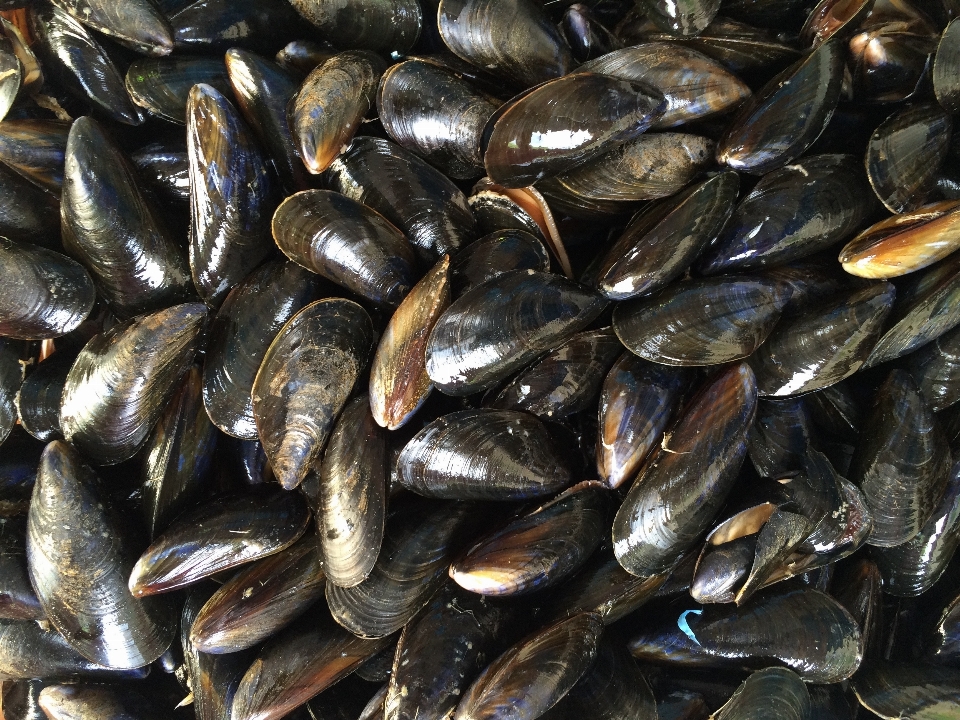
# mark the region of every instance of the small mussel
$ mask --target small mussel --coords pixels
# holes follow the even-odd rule
[[[57,352],[52,356],[46,359],[23,381],[16,399],[16,403],[21,426],[32,436],[44,442],[62,438],[62,431],[60,425],[60,406],[66,378],[76,358],[77,353],[66,350]]]
[[[529,269],[544,272],[549,271],[550,258],[544,243],[533,234],[519,229],[505,229],[493,232],[466,246],[452,256],[450,264],[450,275],[451,291],[454,297],[458,297],[474,287],[508,271]]]

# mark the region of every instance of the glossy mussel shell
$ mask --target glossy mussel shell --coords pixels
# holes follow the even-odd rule
[[[681,36],[697,35],[708,27],[716,16],[721,6],[720,0],[641,0],[640,6],[646,9],[648,18],[658,27],[671,34]]]
[[[572,483],[572,473],[544,424],[533,415],[516,411],[481,409],[449,413],[429,424],[406,444],[397,461],[397,481],[414,492],[430,497],[453,499],[519,500],[553,494]]]
[[[960,401],[960,329],[955,328],[930,342],[908,357],[908,366],[930,408],[938,412]]]
[[[748,668],[776,664],[785,665],[810,683],[834,683],[849,678],[859,667],[862,658],[861,633],[856,621],[838,602],[818,590],[801,588],[778,592],[770,590],[757,595],[744,605],[720,604],[702,606],[682,611],[672,610],[664,619],[649,623],[629,644],[632,655],[643,662],[706,668]]]
[[[960,673],[956,668],[919,662],[899,663],[889,663],[880,661],[864,668],[852,683],[852,688],[861,704],[867,711],[886,720],[898,718],[934,718],[941,717],[951,720],[956,716],[960,700]]]
[[[272,485],[265,484],[238,493],[220,496],[182,515],[144,551],[131,572],[128,583],[135,596],[142,597],[178,589],[214,574],[283,550],[293,544],[306,530],[310,516],[306,503],[298,493],[291,493]]]
[[[777,323],[790,295],[789,288],[778,282],[744,276],[731,276],[675,283],[648,297],[637,298],[617,305],[612,320],[618,337],[628,349],[645,359],[663,364],[696,366],[721,364],[748,357],[761,345]]]
[[[64,437],[97,463],[104,465],[114,464],[132,457],[146,441],[177,383],[193,361],[197,338],[206,318],[206,308],[199,302],[174,306],[152,314],[139,316],[116,326],[90,340],[81,352],[66,378],[61,404],[60,423]]]
[[[0,264],[4,269],[4,281],[0,289],[0,335],[20,339],[38,339],[59,337],[73,331],[87,318],[93,307],[96,292],[90,276],[78,262],[53,251],[0,237]]]
[[[135,717],[141,720],[163,720],[163,711],[156,707],[155,701],[135,689],[136,685],[130,684],[120,685],[64,684],[66,685],[48,685],[41,690],[38,699],[39,707],[49,720],[73,720],[79,717]]]
[[[525,365],[540,354],[564,342],[599,316],[606,303],[598,294],[560,276],[529,270],[519,270],[502,274],[474,288],[452,303],[436,323],[427,343],[426,354],[427,371],[434,385],[448,395],[467,395],[490,387]]]
[[[496,117],[484,153],[484,163],[488,176],[496,183],[509,188],[525,187],[592,159],[643,132],[663,113],[666,102],[658,91],[642,83],[591,73],[578,73],[544,83],[524,95]]]
[[[747,449],[747,433],[754,420],[757,401],[756,381],[752,370],[745,363],[727,368],[710,379],[684,410],[678,423],[673,427],[668,441],[655,451],[632,485],[614,520],[612,535],[616,557],[626,570],[637,576],[651,575],[671,568],[713,522],[735,482]]]
[[[208,304],[218,306],[231,288],[241,281],[271,253],[270,220],[274,207],[271,173],[249,130],[230,101],[212,86],[202,83],[192,86],[187,101],[187,139],[190,185],[190,265],[196,289]]]
[[[843,43],[835,40],[823,44],[797,63],[767,83],[740,111],[718,146],[717,160],[733,169],[754,174],[764,174],[787,164],[805,152],[814,142],[826,126],[836,107],[840,97],[845,55]]]
[[[71,124],[61,120],[29,119],[13,120],[7,119],[0,126],[0,161],[36,185],[56,195],[60,194],[62,188],[65,153]]]
[[[294,262],[376,303],[398,305],[414,284],[416,261],[413,249],[403,234],[380,214],[366,206],[341,194],[326,190],[306,190],[286,198],[274,214],[272,228],[277,245]]]
[[[173,38],[171,29],[165,17],[155,5],[147,0],[57,0],[53,3],[59,8],[89,27],[99,31],[140,52],[151,55],[168,55],[173,49]]]
[[[228,93],[230,89],[225,65],[221,59],[177,55],[179,56],[166,58],[145,58],[134,61],[128,68],[125,80],[127,90],[133,102],[155,116],[180,125],[185,125],[188,96],[193,86],[199,83],[210,85],[222,93]]]
[[[0,518],[0,585],[0,618],[11,620],[44,620],[45,613],[30,582],[27,564],[26,549],[26,518],[22,517]]]
[[[960,113],[960,81],[957,77],[957,68],[960,63],[960,24],[955,17],[944,29],[935,56],[932,71],[933,88],[937,99],[942,107],[952,114]]]
[[[120,150],[96,120],[84,115],[72,124],[67,143],[61,204],[61,219],[64,248],[89,269],[101,294],[118,317],[124,318],[186,300],[191,288],[186,255],[182,247],[165,226],[159,209],[139,188],[135,172]]]
[[[334,421],[346,402],[359,376],[369,361],[373,337],[372,323],[366,312],[354,302],[341,299],[331,299],[316,302],[303,308],[287,322],[267,350],[252,388],[253,410],[259,437],[277,478],[283,487],[291,490],[301,482],[320,453],[332,429]]]
[[[890,373],[877,392],[872,409],[863,426],[857,451],[849,477],[860,486],[875,520],[867,543],[879,547],[897,546],[913,538],[930,517],[942,495],[952,463],[947,440],[913,378],[906,371],[896,370]]]
[[[714,714],[715,720],[758,720],[771,716],[786,720],[804,720],[811,717],[811,697],[806,685],[796,673],[786,668],[772,667],[753,673],[736,691],[729,701]]]
[[[176,630],[173,614],[162,599],[136,599],[127,587],[126,578],[135,560],[137,543],[123,533],[120,518],[105,506],[106,501],[96,476],[72,447],[59,440],[47,445],[42,457],[28,517],[27,546],[28,571],[47,618],[72,646],[85,657],[99,664],[118,669],[133,669],[149,664],[163,653],[172,641]]]
[[[549,271],[550,257],[543,241],[531,233],[515,229],[510,229],[490,233],[468,245],[451,257],[450,267],[452,294],[458,297],[474,287],[505,272],[529,269],[545,272]]]
[[[571,51],[556,25],[550,19],[542,7],[532,0],[440,0],[438,18],[439,33],[446,46],[457,56],[478,67],[489,69],[518,87],[525,88],[567,74],[574,64]]]
[[[853,374],[864,362],[871,346],[875,343],[893,303],[895,291],[890,283],[875,283],[863,289],[845,293],[807,311],[800,317],[783,321],[751,358],[750,363],[756,372],[758,389],[761,395],[779,397],[802,394],[830,386]]]
[[[361,48],[387,54],[392,52],[405,53],[415,45],[420,34],[423,21],[423,11],[418,0],[361,0],[345,5],[331,5],[323,0],[290,0],[293,7],[305,18],[318,28],[324,37],[329,39],[339,47],[350,48]]]

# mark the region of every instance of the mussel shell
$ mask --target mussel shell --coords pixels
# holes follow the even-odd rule
[[[182,247],[168,230],[157,206],[139,188],[134,170],[101,125],[90,116],[77,118],[71,127],[66,150],[61,209],[62,235],[65,249],[84,264],[93,277],[101,294],[118,317],[125,318],[185,301],[191,291],[187,260]]]
[[[360,48],[386,54],[393,52],[403,54],[413,48],[419,38],[423,21],[423,12],[417,0],[361,0],[351,3],[349,7],[331,6],[322,0],[290,0],[293,7],[338,46],[346,48]]]
[[[439,65],[421,60],[408,60],[391,67],[383,76],[377,94],[377,110],[387,134],[401,146],[420,156],[455,180],[475,178],[485,173],[479,144],[484,127],[498,107],[494,100],[477,90],[464,79]]]
[[[747,581],[758,547],[758,537],[755,533],[713,546],[708,541],[701,552],[690,587],[690,596],[700,604],[724,603],[733,602],[739,589]]]
[[[880,654],[880,643],[884,641],[880,634],[881,626],[881,590],[882,578],[876,563],[867,558],[861,558],[856,562],[852,560],[844,567],[840,565],[832,583],[832,594],[851,614],[859,623],[863,637],[864,653],[865,659],[876,657]]]
[[[213,423],[222,431],[232,436],[249,440],[257,440],[251,393],[255,377],[270,344],[287,321],[298,311],[318,298],[320,294],[320,278],[292,262],[272,261],[259,267],[229,293],[212,322],[203,371],[203,396],[206,409]]]
[[[375,210],[403,231],[422,259],[432,263],[446,253],[455,251],[475,239],[476,223],[464,193],[440,172],[412,153],[386,140],[370,137],[356,137],[348,149],[333,162],[324,177],[329,187]]]
[[[0,618],[12,620],[43,620],[46,615],[31,585],[28,573],[26,553],[26,521],[23,517],[0,518]]]
[[[313,534],[308,534],[290,547],[253,563],[241,570],[220,587],[200,608],[189,630],[190,643],[202,653],[220,654],[233,653],[253,647],[288,625],[323,596],[325,575],[318,540]]]
[[[663,113],[666,103],[659,91],[639,82],[618,79],[593,73],[578,73],[542,83],[491,119],[492,127],[484,152],[484,164],[490,179],[507,188],[526,187],[544,178],[556,175],[589,160],[642,133]],[[564,113],[553,112],[554,107],[564,107]]]
[[[599,316],[606,303],[599,295],[573,282],[558,276],[530,270],[519,270],[502,274],[474,288],[452,303],[439,319],[429,337],[426,352],[426,369],[435,386],[448,395],[467,395],[490,387],[525,365],[539,354],[564,342]]]
[[[281,0],[196,0],[192,2],[181,0],[176,10],[169,13],[170,21],[174,34],[175,48],[179,51],[221,53],[237,46],[261,52],[272,52],[293,34],[302,32],[304,23],[288,2]]]
[[[730,276],[683,282],[671,285],[648,297],[637,298],[617,305],[613,317],[613,325],[618,337],[628,349],[645,359],[662,364],[695,366],[723,364],[748,357],[762,344],[777,323],[790,294],[789,288],[779,283],[745,276]]]
[[[413,249],[401,232],[376,211],[346,196],[327,190],[306,190],[286,198],[277,209],[272,222],[273,235],[277,245],[294,262],[374,302],[397,306],[414,284],[416,261]]]
[[[337,416],[345,404],[360,374],[369,361],[373,337],[372,321],[362,307],[351,301],[339,299],[317,301],[303,308],[286,323],[268,349],[253,384],[253,411],[260,439],[277,479],[288,490],[297,486],[319,456]]]
[[[879,662],[866,667],[857,676],[852,685],[855,693],[862,706],[870,712],[887,720],[898,718],[926,718],[943,717],[947,719],[954,718],[960,705],[960,673],[957,669],[923,663],[890,664],[885,662]]]
[[[329,582],[326,587],[327,603],[335,620],[353,634],[368,638],[384,638],[402,628],[427,602],[442,582],[446,569],[460,545],[465,526],[477,512],[477,507],[470,503],[447,504],[416,498],[399,508],[387,521],[381,551],[371,573],[359,584],[346,589]]]
[[[957,69],[960,58],[957,51],[960,46],[960,22],[955,17],[944,29],[935,56],[932,71],[932,81],[935,94],[941,106],[949,112],[955,114],[960,113],[960,83],[957,78]]]
[[[579,569],[599,545],[607,529],[606,504],[609,492],[600,483],[586,482],[574,487],[541,507],[519,516],[497,531],[482,538],[450,566],[449,575],[460,586],[472,592],[488,596],[515,596],[554,587]]]
[[[876,129],[867,146],[865,164],[869,180],[877,196],[891,212],[902,213],[916,210],[922,205],[932,189],[950,143],[952,124],[950,115],[934,102],[910,106],[893,114]]]
[[[593,613],[581,613],[542,629],[513,646],[489,665],[464,694],[453,716],[454,720],[485,720],[502,716],[505,706],[510,708],[510,716],[518,720],[534,720],[554,705],[570,690],[589,668],[596,656],[603,625],[599,616]],[[554,672],[543,672],[544,667],[550,667]]]
[[[698,271],[704,274],[781,265],[816,253],[827,248],[860,229],[875,208],[863,172],[853,157],[846,155],[812,155],[765,175],[749,194],[740,202],[716,243],[707,250],[697,264]]]
[[[70,124],[61,120],[31,119],[14,120],[8,119],[0,124],[0,161],[36,185],[56,195],[60,194],[63,181],[64,160]]]
[[[289,106],[289,123],[301,157],[308,170],[314,174],[322,173],[348,144],[367,114],[375,106],[377,86],[385,69],[383,61],[374,53],[361,50],[351,50],[336,55],[312,71]]]
[[[759,594],[742,606],[718,604],[678,611],[673,609],[670,616],[647,626],[628,643],[632,654],[641,661],[672,665],[711,668],[764,667],[772,664],[785,665],[810,683],[839,682],[852,676],[860,666],[862,655],[862,638],[856,621],[839,603],[820,591],[806,587],[778,592],[770,590]]]
[[[641,81],[659,90],[666,99],[667,105],[662,115],[653,125],[653,129],[663,129],[702,119],[734,109],[752,95],[749,87],[717,61],[689,47],[675,43],[650,42],[614,51],[583,64],[578,68],[578,72],[593,72],[631,80]]]
[[[34,243],[61,252],[63,248],[59,241],[59,204],[54,196],[36,187],[5,166],[0,165],[0,192],[6,200],[0,206],[0,235],[16,240]]]
[[[908,356],[908,367],[932,411],[938,412],[960,401],[960,343],[960,329],[956,328],[932,341]]]
[[[932,26],[926,31],[915,32],[905,31],[904,23],[898,19],[867,29],[867,22],[848,42],[850,59],[848,65],[851,76],[852,94],[856,99],[871,102],[892,103],[912,98],[928,86],[930,56],[936,47],[937,37]],[[901,2],[895,8],[910,7]],[[890,2],[885,7],[895,7]]]
[[[769,717],[771,713],[782,720],[805,720],[811,716],[811,697],[806,685],[796,673],[786,668],[771,667],[752,674],[737,690],[727,703],[712,716],[718,720],[758,720]]]
[[[46,720],[46,716],[42,708],[37,704],[39,695],[48,682],[43,680],[23,680],[9,682],[5,687],[2,698],[5,720]]]
[[[571,485],[572,473],[544,424],[532,415],[516,411],[484,409],[449,413],[427,425],[406,444],[397,460],[398,482],[414,492],[429,497],[453,499],[519,500],[549,495]]]
[[[12,385],[9,402],[10,413],[8,417],[3,391],[6,389],[0,383],[0,436],[4,451],[0,453],[0,517],[11,517],[27,513],[38,466],[45,444],[32,437],[22,427],[15,426],[16,412],[13,401],[17,385]],[[21,367],[14,353],[8,353],[9,348],[4,348],[4,342],[0,339],[0,373],[4,370],[3,361],[12,357],[14,378],[18,384],[21,377]],[[2,424],[10,420],[8,425]]]
[[[105,718],[135,717],[139,720],[163,720],[167,715],[156,705],[154,698],[148,698],[135,690],[132,685],[115,685],[111,686],[83,684],[75,685],[47,685],[39,694],[38,703],[48,720],[73,720],[80,717]]]
[[[185,125],[188,96],[192,87],[201,82],[216,88],[219,93],[228,93],[230,88],[225,65],[218,59],[194,56],[178,55],[170,58],[147,58],[139,59],[130,64],[126,74],[125,85],[132,101],[155,116],[180,125]]]
[[[756,412],[757,387],[753,372],[747,365],[740,363],[720,372],[709,380],[687,407],[665,443],[650,457],[631,487],[613,522],[614,551],[623,568],[635,575],[643,576],[662,572],[672,567],[712,523],[735,482],[747,449],[746,438]]]
[[[21,66],[13,47],[8,38],[2,37],[0,41],[0,121],[6,116],[14,102],[20,89],[22,72]]]
[[[311,40],[293,40],[276,53],[275,62],[288,71],[302,74],[304,76],[308,75],[311,71],[337,53],[333,45],[328,42],[318,42]]]
[[[206,308],[198,303],[180,305],[129,320],[94,338],[84,347],[67,376],[62,397],[60,423],[64,437],[97,463],[103,465],[116,464],[133,456],[146,441],[178,381],[192,364],[198,335],[206,318]]]
[[[768,82],[738,113],[717,148],[717,160],[736,170],[756,174],[763,174],[788,164],[807,150],[825,128],[837,105],[840,96],[845,55],[843,43],[836,40],[826,42],[797,63]]]
[[[168,55],[173,49],[173,38],[171,29],[165,17],[155,5],[147,0],[54,0],[54,5],[88,27],[95,29],[140,52],[151,55]]]
[[[806,46],[817,47],[835,35],[844,39],[855,32],[872,9],[874,4],[874,0],[821,0],[809,14],[800,31],[800,40]]]
[[[550,257],[542,241],[530,233],[520,230],[505,229],[488,234],[461,249],[451,257],[449,272],[453,296],[458,297],[474,287],[507,271],[528,269],[544,272],[549,272]]]
[[[243,677],[234,696],[229,715],[231,720],[277,720],[323,691],[351,672],[366,660],[388,645],[388,639],[371,640],[359,638],[335,624],[321,604],[299,621],[271,639],[262,649]]]
[[[596,464],[599,478],[612,488],[617,488],[635,474],[648,454],[660,441],[664,430],[671,419],[689,379],[688,373],[681,369],[657,365],[643,360],[627,350],[616,361],[604,381],[600,396],[596,453]]]
[[[214,574],[283,550],[293,544],[306,530],[310,516],[306,503],[299,494],[288,492],[273,485],[262,485],[246,489],[241,493],[223,495],[183,514],[145,550],[131,572],[128,584],[135,596],[140,597],[166,592],[186,586]]]
[[[809,310],[801,318],[784,320],[749,360],[756,373],[758,390],[761,395],[780,397],[802,394],[830,386],[853,374],[866,361],[867,349],[874,344],[893,303],[895,291],[892,285],[880,282],[842,295]]]
[[[697,35],[708,27],[716,16],[721,6],[720,0],[677,0],[673,2],[669,0],[644,0],[641,4],[647,11],[647,16],[652,22],[665,31],[679,36]]]
[[[492,70],[518,87],[528,87],[566,74],[572,69],[574,62],[571,51],[558,29],[549,19],[543,9],[531,0],[440,0],[438,16],[439,33],[444,43],[454,54],[475,66]]]
[[[621,300],[655,291],[683,274],[694,260],[720,232],[733,210],[739,187],[739,179],[735,172],[722,172],[673,198],[665,199],[638,213],[603,258],[597,272],[599,289],[607,298]]]
[[[494,604],[449,582],[434,597],[419,615],[406,625],[398,643],[384,703],[385,720],[443,720],[453,712],[462,693],[487,663],[491,654],[500,650],[503,643],[514,635],[516,611],[499,604]]]
[[[947,486],[932,512],[917,534],[908,541],[898,546],[883,548],[874,551],[873,556],[882,576],[884,593],[900,597],[912,597],[922,594],[940,579],[960,543],[960,467],[954,465],[949,471]]]
[[[127,575],[134,563],[137,545],[122,533],[119,517],[104,506],[106,501],[94,471],[84,465],[79,453],[66,443],[55,441],[47,446],[42,457],[28,517],[27,556],[30,578],[47,618],[73,648],[92,661],[105,666],[120,669],[138,668],[153,662],[167,649],[174,637],[176,626],[172,612],[163,599],[138,599],[132,595],[126,584]]]
[[[0,237],[0,263],[4,268],[4,282],[0,288],[0,335],[20,339],[38,339],[59,337],[73,331],[85,320],[92,310],[96,295],[93,282],[84,268],[72,259],[53,251]]]
[[[750,458],[759,476],[767,478],[789,477],[802,468],[807,449],[812,444],[817,433],[811,411],[806,402],[806,398],[794,398],[779,400],[764,398],[759,400],[756,418],[748,439],[748,450]]]
[[[331,433],[319,469],[320,507],[316,514],[324,570],[330,582],[342,587],[349,587],[359,584],[370,574],[379,554],[384,531],[387,485],[387,459],[386,436],[371,414],[369,397],[361,395],[346,405]]]
[[[188,204],[190,199],[189,170],[189,161],[185,141],[177,144],[150,143],[131,155],[130,160],[136,166],[138,173],[161,197],[175,204]]]
[[[612,32],[602,25],[585,4],[575,3],[565,10],[560,23],[560,29],[572,52],[575,59],[582,62],[620,48],[622,44]]]

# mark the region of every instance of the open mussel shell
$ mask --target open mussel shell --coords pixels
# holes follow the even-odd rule
[[[166,19],[156,5],[148,0],[55,0],[53,4],[80,22],[113,38],[119,42],[139,52],[151,55],[168,55],[173,49],[173,40],[172,31]]]
[[[884,593],[900,597],[915,597],[925,592],[940,579],[960,543],[960,467],[955,465],[949,471],[947,486],[930,515],[917,534],[908,541],[895,547],[880,548],[874,551],[873,557],[881,573]]]
[[[845,55],[843,43],[836,40],[825,43],[770,81],[742,108],[718,145],[717,160],[736,170],[753,174],[763,174],[788,164],[807,150],[826,127],[838,103],[840,96]]]
[[[749,87],[718,62],[689,47],[675,43],[651,42],[617,50],[585,63],[578,68],[578,72],[593,72],[630,80],[641,81],[659,90],[666,99],[667,105],[662,115],[653,125],[653,129],[663,129],[702,119],[734,109],[752,95]]]
[[[270,218],[274,209],[272,180],[268,167],[249,130],[230,101],[212,86],[200,82],[190,90],[186,108],[190,187],[190,266],[195,286],[203,299],[213,306],[219,305],[231,288],[241,281],[271,253]]]
[[[712,716],[718,720],[759,720],[774,716],[783,720],[805,720],[811,717],[811,697],[806,685],[796,673],[786,668],[771,667],[752,674],[737,690],[727,703]]]
[[[879,199],[891,212],[900,213],[915,211],[923,204],[931,191],[950,144],[952,125],[951,116],[934,102],[928,102],[907,107],[892,115],[876,129],[867,146],[865,164],[870,183]]]
[[[403,232],[424,262],[431,264],[445,253],[453,252],[473,241],[476,234],[476,222],[463,192],[445,175],[414,154],[387,140],[370,137],[356,137],[352,143],[333,163],[325,174],[327,186],[378,212]]]
[[[387,55],[393,52],[403,54],[413,48],[419,38],[423,21],[423,12],[417,0],[360,0],[345,7],[331,6],[322,0],[290,0],[298,13],[318,28],[324,37],[329,39],[339,47],[365,49]]]
[[[466,246],[452,256],[449,266],[451,290],[454,297],[458,297],[474,287],[507,271],[528,269],[544,272],[549,272],[550,257],[544,244],[538,237],[522,230],[506,230],[495,231]]]
[[[230,89],[225,65],[220,59],[179,55],[175,57],[139,59],[130,64],[126,74],[125,85],[133,102],[155,116],[180,125],[185,125],[188,96],[194,84],[204,83],[216,88],[221,93],[228,93]]]
[[[305,532],[311,514],[300,494],[285,491],[272,484],[264,484],[237,493],[221,496],[183,514],[145,550],[131,572],[128,583],[135,596],[142,597],[178,589],[214,574],[283,550],[293,544]]]
[[[453,712],[461,695],[473,679],[486,665],[491,655],[501,650],[505,641],[513,640],[516,611],[501,604],[494,604],[449,582],[434,597],[419,615],[406,625],[398,643],[384,703],[384,713],[387,720],[442,720]]]
[[[144,449],[140,505],[148,535],[151,540],[166,528],[174,518],[190,505],[205,488],[217,443],[218,435],[205,410],[202,398],[201,370],[194,365],[186,373],[179,389],[167,405]]]
[[[618,337],[629,350],[646,359],[660,364],[697,366],[722,364],[748,357],[762,344],[777,323],[790,294],[789,288],[783,284],[757,277],[730,276],[675,283],[648,297],[637,298],[617,305],[613,317],[613,325]]]
[[[29,574],[47,618],[72,646],[85,657],[101,665],[119,669],[134,669],[151,663],[167,649],[176,633],[173,614],[162,599],[142,600],[132,596],[125,579],[135,561],[136,545],[122,533],[119,517],[106,508],[103,493],[96,476],[71,446],[58,440],[48,444],[42,457],[28,517],[27,552]]]
[[[657,365],[643,360],[629,351],[622,354],[608,373],[601,388],[596,453],[596,464],[599,478],[614,489],[634,476],[649,452],[657,446],[668,423],[671,419],[689,379],[688,373],[682,369]]]
[[[21,517],[0,518],[0,618],[11,620],[43,620],[46,616],[29,579],[26,552],[27,519]]]
[[[960,704],[960,671],[954,668],[924,663],[913,663],[894,664],[880,661],[865,667],[852,683],[852,688],[861,704],[867,711],[887,720],[894,720],[898,718],[941,718],[953,720],[957,717]]]
[[[674,2],[670,0],[643,0],[639,5],[647,11],[647,16],[653,23],[666,32],[675,35],[682,36],[697,35],[708,27],[717,15],[721,4],[720,0],[678,0]]]
[[[932,80],[934,92],[941,106],[949,112],[955,114],[960,113],[960,81],[957,76],[957,69],[960,64],[960,22],[955,17],[944,29],[935,56],[932,71]]]
[[[511,410],[480,409],[449,413],[427,425],[406,444],[397,460],[398,482],[413,492],[430,497],[449,499],[519,500],[549,495],[570,485],[573,479],[572,472],[544,424],[533,415]]]
[[[359,50],[352,50],[335,55],[310,73],[289,106],[289,123],[301,157],[308,170],[314,174],[322,173],[348,144],[367,114],[375,106],[377,88],[385,68],[383,61],[375,53]]]
[[[118,317],[125,318],[187,300],[191,291],[187,259],[182,246],[167,229],[159,210],[152,200],[139,189],[135,172],[118,147],[95,119],[85,116],[75,120],[70,129],[66,150],[61,207],[61,219],[64,248],[89,270],[101,294]]]
[[[299,310],[320,297],[320,278],[292,262],[272,261],[259,267],[229,293],[212,322],[203,371],[203,392],[204,404],[213,423],[222,431],[235,437],[252,440],[258,437],[254,418],[251,391],[256,374],[270,344],[287,321]]]
[[[585,481],[546,504],[509,522],[505,527],[481,539],[450,566],[449,574],[456,583],[469,591],[488,596],[515,596],[554,587],[580,568],[599,545],[608,528],[606,509],[609,491],[599,483]]]
[[[388,473],[386,436],[371,414],[369,397],[361,394],[344,408],[331,434],[319,469],[320,507],[317,513],[317,528],[321,544],[324,570],[330,582],[343,587],[357,585],[369,575],[378,557],[384,530]]]
[[[738,205],[717,241],[706,251],[697,264],[698,271],[704,274],[781,265],[817,253],[846,238],[861,228],[874,209],[862,167],[850,155],[812,155],[767,174]]]
[[[426,603],[442,582],[454,554],[460,547],[465,528],[477,513],[477,505],[470,503],[448,504],[415,497],[400,507],[387,520],[381,551],[371,573],[359,584],[346,589],[327,582],[326,593],[327,603],[335,620],[353,634],[369,638],[383,638],[402,628]]]
[[[219,588],[199,610],[190,629],[190,641],[200,652],[215,654],[233,653],[253,647],[288,625],[323,596],[325,577],[318,539],[308,532],[301,540],[285,550],[266,557],[242,569]]]
[[[60,423],[64,437],[98,464],[115,464],[132,457],[146,441],[178,381],[193,361],[198,335],[206,319],[206,307],[198,303],[179,305],[126,321],[95,337],[84,347],[66,378],[61,404]]]
[[[403,426],[413,415],[426,399],[433,387],[425,367],[425,349],[427,340],[437,320],[450,304],[450,256],[444,256],[411,290],[391,318],[380,339],[370,370],[369,393],[372,416],[378,425],[393,430]]]
[[[504,703],[513,703],[513,716],[518,720],[533,720],[548,710],[567,694],[590,667],[596,657],[603,626],[599,615],[592,613],[581,613],[542,629],[513,646],[489,665],[464,694],[453,716],[454,720],[489,720],[498,716]],[[543,672],[544,667],[555,668],[553,672]]]
[[[348,632],[335,623],[321,603],[317,605],[302,618],[266,643],[242,678],[234,695],[229,714],[230,720],[278,720],[343,678],[388,645],[388,639],[362,639]]]
[[[485,173],[480,150],[480,142],[484,127],[499,105],[452,71],[431,62],[413,59],[393,66],[384,74],[377,95],[378,114],[388,135],[402,146],[420,156],[453,179],[475,179]]]
[[[144,117],[126,92],[122,75],[102,47],[88,30],[76,19],[55,5],[33,7],[30,13],[30,30],[37,41],[35,45],[46,72],[55,77],[67,92],[90,104],[98,114],[127,125],[141,125]]]
[[[893,370],[877,392],[872,410],[866,419],[849,477],[860,486],[875,521],[867,544],[887,548],[903,544],[915,536],[927,521],[943,494],[952,461],[947,439],[940,429],[932,411],[923,398],[912,376],[904,370]]]
[[[53,251],[0,237],[0,263],[4,268],[4,282],[0,288],[0,335],[20,339],[38,339],[59,337],[73,331],[85,320],[92,310],[96,294],[93,282],[84,268],[74,260]]]
[[[838,257],[845,271],[853,275],[869,278],[891,278],[910,273],[928,266],[948,256],[960,247],[960,200],[947,200],[919,207],[910,212],[901,213],[875,223],[848,242]]]
[[[819,390],[839,382],[852,374],[862,366],[871,347],[875,343],[893,303],[895,290],[891,284],[879,282],[859,290],[845,293],[810,309],[800,317],[783,321],[749,360],[756,373],[759,393],[763,396],[785,397]]]
[[[294,262],[376,303],[398,306],[415,281],[416,260],[413,249],[402,233],[381,215],[367,206],[338,193],[327,190],[306,190],[286,198],[277,209],[272,221],[273,235],[279,248]]]
[[[938,412],[960,401],[960,329],[955,328],[925,345],[917,351],[909,355],[907,360],[908,368],[916,381],[924,398],[933,411]]]
[[[687,133],[672,132],[644,133],[610,150],[594,160],[575,167],[571,170],[538,183],[537,188],[560,210],[576,217],[588,218],[608,213],[617,214],[633,210],[639,201],[667,197],[680,191],[713,160],[715,143],[708,138]]]
[[[277,478],[286,489],[292,489],[301,482],[320,453],[332,429],[335,419],[345,404],[357,380],[369,361],[373,337],[373,328],[369,315],[356,303],[341,298],[317,301],[303,308],[287,322],[267,350],[252,388],[253,410],[259,436]]]
[[[755,668],[777,664],[786,666],[811,683],[834,683],[849,678],[858,670],[862,657],[862,638],[857,622],[836,600],[818,590],[799,588],[777,592],[772,588],[757,595],[742,606],[719,604],[695,607],[681,611],[673,608],[665,618],[650,623],[628,643],[631,651],[638,661],[669,665],[708,668]]]
[[[505,187],[518,188],[533,185],[536,181],[559,174],[593,158],[642,133],[662,114],[666,102],[658,91],[640,82],[619,79],[593,73],[577,73],[544,83],[523,96],[491,120],[493,124],[484,153],[484,165],[491,180]],[[540,138],[566,138],[555,143]],[[562,114],[555,111],[555,107],[564,107]]]
[[[614,520],[612,535],[616,557],[626,570],[639,577],[670,569],[713,522],[735,482],[747,450],[746,437],[755,415],[757,396],[756,381],[752,370],[744,363],[728,367],[711,378],[684,410],[680,420],[672,429],[668,442],[664,442],[647,461],[628,493]]]
[[[36,185],[56,195],[60,194],[63,181],[64,161],[70,123],[59,120],[35,119],[26,119],[14,120],[8,119],[0,124],[0,161]]]
[[[490,387],[507,377],[543,352],[555,347],[583,329],[600,315],[606,304],[600,295],[560,276],[529,270],[519,270],[502,274],[474,288],[452,303],[439,319],[431,332],[426,349],[426,370],[436,387],[446,394],[467,395]]]
[[[440,0],[437,26],[442,40],[455,55],[478,67],[492,70],[516,86],[524,88],[567,74],[574,65],[571,50],[557,28],[538,4],[532,0]]]

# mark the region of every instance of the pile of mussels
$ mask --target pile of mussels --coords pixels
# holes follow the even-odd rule
[[[960,180],[960,140],[950,135],[960,104],[960,8],[958,0],[549,0],[1,0],[0,59],[0,664],[5,719],[266,720],[579,720],[960,718],[960,470]]]

